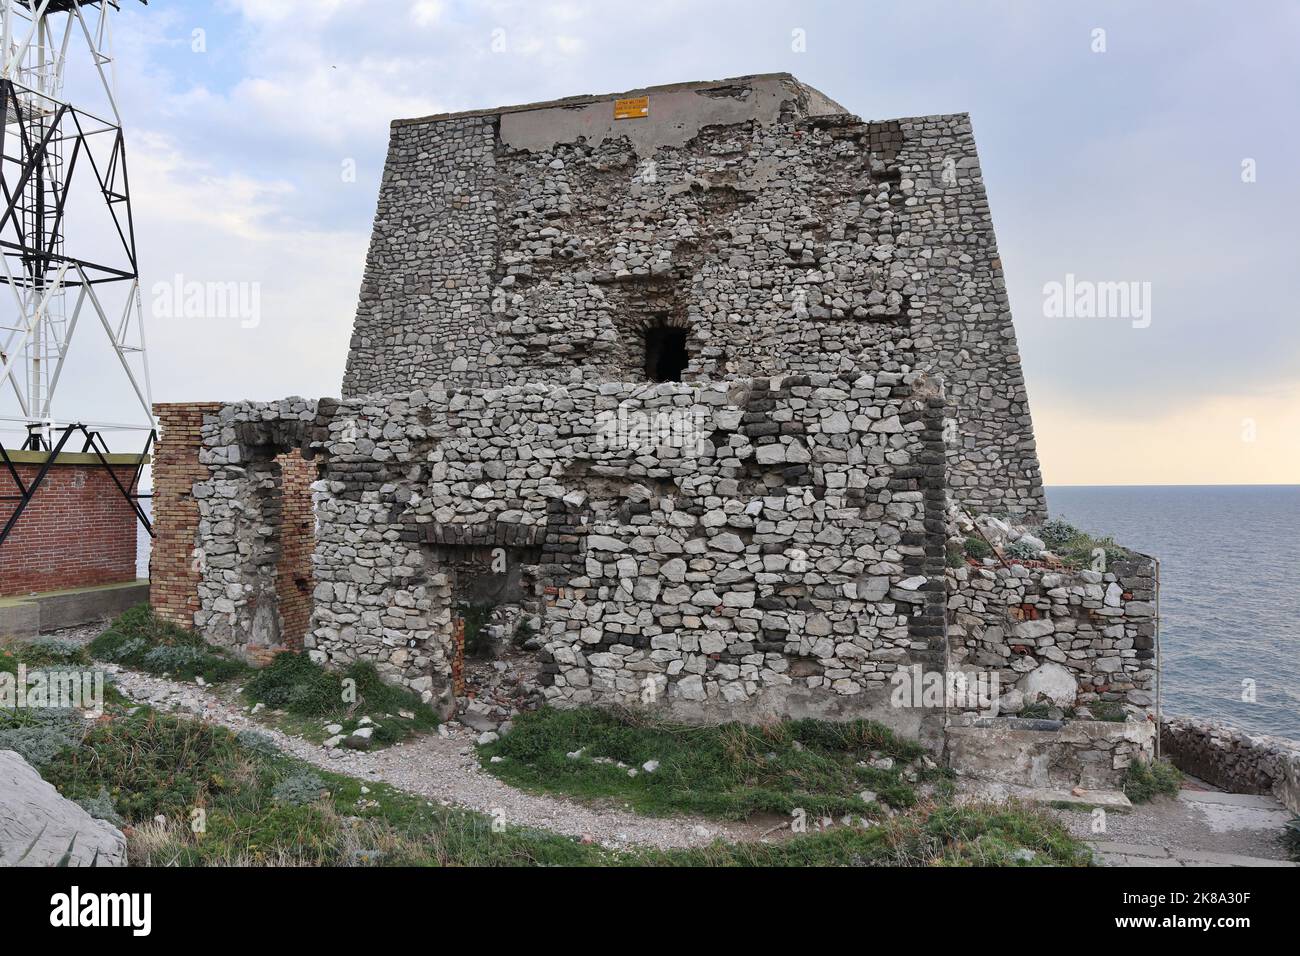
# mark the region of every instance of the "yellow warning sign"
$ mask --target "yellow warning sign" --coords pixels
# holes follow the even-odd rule
[[[620,120],[648,117],[648,96],[615,100],[614,107],[614,120]]]

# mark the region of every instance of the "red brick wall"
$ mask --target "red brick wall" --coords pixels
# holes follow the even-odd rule
[[[193,483],[208,477],[207,469],[200,466],[198,459],[204,415],[215,415],[222,406],[216,403],[155,404],[154,411],[160,430],[153,466],[154,514],[155,537],[150,564],[150,601],[157,616],[190,629],[199,606],[198,595],[199,572],[194,553],[199,519],[198,504],[192,493]],[[316,467],[295,451],[276,457],[281,479],[280,550],[276,572],[276,588],[281,619],[281,643],[275,650],[302,648],[312,609],[312,556],[316,540],[310,486],[316,480]]]
[[[281,469],[281,495],[280,555],[277,565],[277,593],[282,624],[281,639],[286,649],[301,650],[309,626],[313,599],[312,555],[315,547],[315,530],[310,487],[316,477],[316,465],[306,460],[296,451],[276,457]]]
[[[197,589],[199,577],[194,555],[199,517],[197,503],[192,494],[193,482],[208,476],[197,460],[204,414],[216,414],[221,406],[217,403],[154,404],[159,431],[152,467],[154,538],[150,561],[150,602],[157,616],[186,628],[193,628],[198,602]]]
[[[49,469],[44,480],[0,548],[0,596],[133,581],[136,577],[137,518],[131,504],[123,497],[102,465],[56,463]],[[20,493],[7,469],[0,465],[0,495],[15,495]],[[30,487],[41,466],[24,462],[15,466],[24,484]],[[135,469],[132,464],[113,467],[121,484],[131,490]],[[19,502],[0,500],[0,528],[12,516]]]

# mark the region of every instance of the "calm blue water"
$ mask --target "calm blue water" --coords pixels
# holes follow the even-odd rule
[[[1222,718],[1246,730],[1300,739],[1300,486],[1167,486],[1111,487],[1058,486],[1047,488],[1049,513],[1095,534],[1110,534],[1120,543],[1161,559],[1161,632],[1164,713]],[[1242,702],[1242,681],[1255,680],[1256,703]]]

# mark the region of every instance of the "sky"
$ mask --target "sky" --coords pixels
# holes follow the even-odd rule
[[[1300,128],[1300,4],[1253,2],[829,2],[529,2],[434,0],[234,0],[128,3],[114,25],[115,85],[126,134],[154,401],[200,401],[337,395],[340,385],[391,119],[691,80],[788,70],[866,119],[965,111],[972,117],[1022,356],[1044,476],[1048,484],[1228,484],[1300,482]],[[61,418],[135,422],[131,392],[91,327],[70,356],[55,412]],[[1117,316],[1051,306],[1053,284],[1133,283],[1134,301]],[[94,102],[93,76],[73,69],[66,93]],[[192,289],[237,289],[226,303],[188,301]]]

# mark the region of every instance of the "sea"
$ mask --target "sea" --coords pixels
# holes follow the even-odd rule
[[[1300,740],[1300,486],[1048,486],[1049,513],[1096,535],[1110,535],[1120,544],[1159,558],[1161,565],[1162,713],[1222,719],[1248,731]],[[141,527],[139,576],[146,577],[149,539]]]
[[[1049,513],[1095,535],[1110,535],[1120,544],[1160,559],[1162,713],[1222,719],[1245,730],[1300,740],[1300,486],[1251,486],[1050,486],[1046,489]]]

